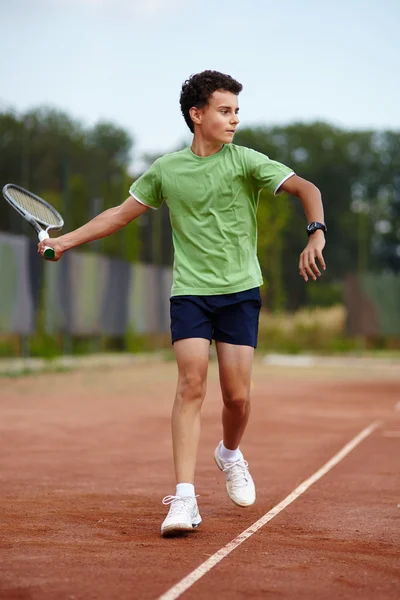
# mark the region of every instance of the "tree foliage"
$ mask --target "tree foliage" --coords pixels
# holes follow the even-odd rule
[[[38,108],[20,116],[12,112],[0,113],[0,150],[2,159],[0,165],[0,181],[2,186],[8,182],[16,183],[47,199],[63,214],[66,231],[79,227],[104,209],[121,203],[127,196],[131,178],[127,175],[133,141],[126,131],[108,122],[97,123],[94,127],[86,129],[63,112],[47,108]],[[126,229],[104,240],[93,243],[94,248],[109,255],[133,260],[139,258],[138,223],[131,223]],[[23,220],[15,216],[11,208],[4,201],[0,206],[0,229],[18,232],[27,231]]]
[[[266,282],[264,295],[267,306],[272,309],[293,308],[306,304],[329,304],[329,298],[338,300],[340,283],[348,272],[379,271],[400,272],[400,133],[393,131],[348,131],[322,122],[308,123],[295,123],[284,126],[244,128],[238,131],[234,142],[257,150],[293,168],[298,175],[315,183],[322,192],[328,229],[325,255],[328,268],[322,280],[305,284],[298,274],[299,255],[307,242],[305,217],[299,200],[283,194],[275,198],[263,191],[260,196],[258,216],[259,230],[258,247],[261,266]],[[66,231],[79,226],[106,208],[117,205],[125,199],[132,179],[128,170],[133,142],[127,132],[111,123],[101,122],[88,129],[62,112],[47,108],[39,108],[20,115],[10,112],[0,113],[0,183],[15,182],[47,198],[63,213]],[[139,259],[160,264],[170,264],[172,260],[170,227],[167,209],[163,207],[159,212],[150,211],[113,236],[93,244],[93,248],[109,255],[130,260]],[[25,231],[22,221],[3,201],[0,205],[0,230]],[[157,155],[144,157],[150,165]]]
[[[325,123],[317,122],[311,124],[295,123],[287,126],[250,128],[241,130],[236,134],[235,143],[251,147],[293,168],[298,175],[313,182],[321,190],[324,203],[326,220],[328,227],[326,257],[328,268],[323,281],[330,285],[344,277],[349,272],[360,270],[380,271],[385,268],[400,273],[400,134],[392,131],[346,131]],[[290,211],[281,230],[280,242],[283,254],[281,287],[285,290],[286,307],[294,308],[308,301],[308,288],[317,285],[323,287],[323,282],[304,284],[298,273],[298,257],[307,242],[305,217],[300,202],[294,198],[289,198]],[[267,271],[273,255],[277,251],[273,224],[261,210],[259,216],[260,262]],[[287,213],[286,199],[279,197],[266,199],[279,205],[278,212]]]

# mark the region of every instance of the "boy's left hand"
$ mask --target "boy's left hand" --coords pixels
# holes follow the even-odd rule
[[[322,252],[325,245],[325,236],[323,231],[319,230],[310,236],[308,244],[300,256],[299,267],[299,273],[307,283],[309,277],[315,281],[321,274],[316,262],[317,258],[322,269],[326,271],[326,267]]]

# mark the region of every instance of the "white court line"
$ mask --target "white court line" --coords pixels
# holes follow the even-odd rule
[[[195,583],[231,552],[277,515],[301,495],[311,486],[320,479],[344,458],[359,444],[375,430],[382,423],[378,421],[371,424],[349,442],[323,466],[311,476],[302,483],[282,501],[247,529],[218,551],[183,579],[158,598],[158,600],[175,600]]]

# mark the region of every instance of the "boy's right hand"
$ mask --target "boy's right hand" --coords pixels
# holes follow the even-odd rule
[[[56,238],[48,238],[38,243],[38,253],[44,258],[44,252],[46,247],[50,247],[54,249],[55,255],[53,259],[46,259],[56,263],[63,255],[65,251],[63,247],[62,240],[61,241],[62,236]]]

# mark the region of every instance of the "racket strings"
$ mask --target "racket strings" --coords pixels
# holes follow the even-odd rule
[[[48,207],[40,202],[21,191],[16,189],[9,190],[9,192],[16,204],[17,204],[37,220],[49,226],[60,226],[60,221],[57,215],[52,212]]]

